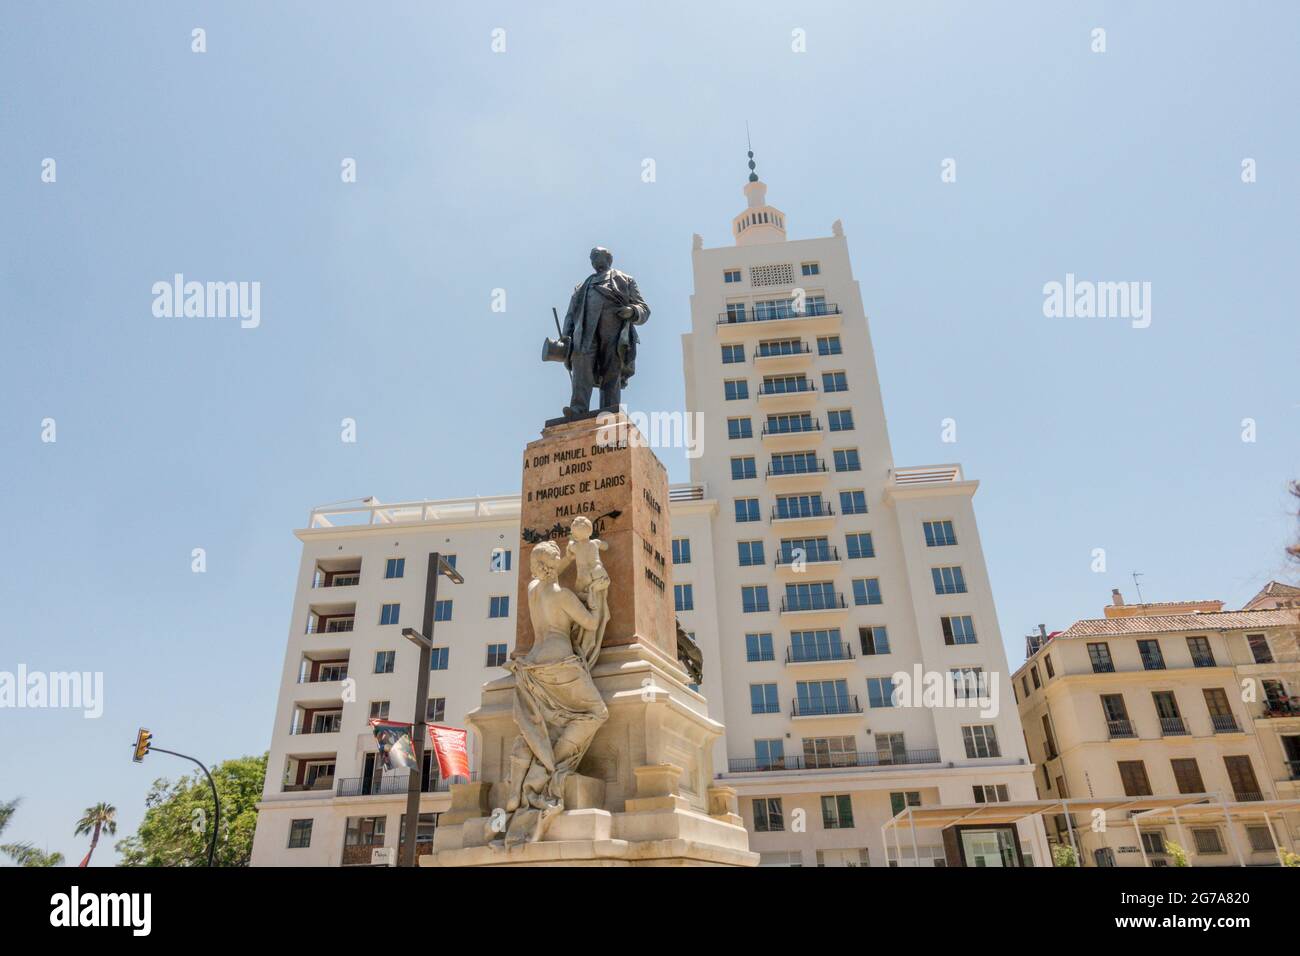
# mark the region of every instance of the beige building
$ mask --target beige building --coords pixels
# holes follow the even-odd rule
[[[1084,865],[1160,865],[1168,863],[1167,843],[1183,845],[1192,865],[1276,864],[1279,849],[1294,851],[1300,841],[1300,670],[1297,642],[1300,589],[1272,582],[1241,610],[1224,611],[1220,600],[1127,605],[1117,590],[1102,618],[1078,621],[1062,632],[1029,638],[1027,659],[1012,680],[1041,799],[1116,801],[1099,832],[1083,808],[1074,815],[1074,834],[1059,813],[1048,825],[1051,840],[1067,846],[1074,837]],[[1123,799],[1155,796],[1183,806],[1180,814],[1144,802],[1137,818],[1122,809]],[[1210,794],[1199,806],[1182,802],[1191,794]]]
[[[899,468],[893,461],[866,315],[840,223],[824,238],[788,240],[786,214],[766,202],[766,186],[752,175],[728,245],[708,249],[695,238],[691,331],[682,338],[688,409],[703,421],[702,455],[691,462],[691,483],[672,488],[673,576],[678,618],[702,647],[708,715],[726,724],[713,761],[719,782],[736,789],[753,850],[769,865],[1042,865],[1049,851],[1040,821],[967,828],[947,849],[938,829],[921,830],[904,845],[886,845],[881,826],[906,807],[964,806],[1036,797],[971,500],[978,486],[955,464]],[[303,553],[253,858],[255,864],[333,865],[370,862],[374,849],[396,847],[407,784],[378,768],[367,718],[412,719],[417,648],[400,638],[401,627],[419,625],[428,552],[454,553],[464,585],[442,584],[428,714],[461,726],[513,642],[517,569],[508,558],[520,536],[517,497],[319,508],[302,531]],[[427,772],[424,840],[449,802],[444,783]]]

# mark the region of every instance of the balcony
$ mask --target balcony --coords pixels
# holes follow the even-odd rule
[[[1248,792],[1234,792],[1234,800],[1240,802],[1257,802],[1265,799],[1263,794],[1259,792],[1250,791]]]
[[[813,756],[801,755],[769,759],[747,758],[728,758],[728,773],[740,773],[823,770],[849,768],[869,768],[932,764],[940,762],[938,750],[909,750],[905,752],[864,752]]]
[[[729,331],[752,330],[767,334],[788,330],[820,331],[839,328],[843,319],[839,304],[810,301],[803,313],[796,313],[789,307],[774,309],[754,310],[747,308],[718,313],[717,327]]]
[[[754,366],[763,371],[794,370],[807,367],[811,363],[812,351],[806,342],[800,341],[796,343],[786,343],[770,346],[760,342],[754,353]]]
[[[819,488],[824,485],[828,475],[828,469],[824,459],[812,459],[784,465],[769,464],[765,474],[765,479],[774,485],[784,488],[794,488],[798,486],[808,486],[812,488]]]
[[[795,614],[846,611],[848,606],[842,592],[830,592],[828,593],[815,593],[805,597],[783,597],[780,606],[780,614]]]
[[[1199,668],[1216,667],[1216,662],[1212,654],[1192,654],[1193,666]]]
[[[835,564],[841,561],[837,546],[824,545],[816,548],[807,548],[802,555],[798,557],[791,551],[779,550],[773,566],[779,571],[792,571],[797,573],[800,568],[806,565],[814,565]]]
[[[1230,714],[1224,715],[1211,715],[1212,726],[1215,733],[1240,733],[1241,729],[1234,716]]]
[[[771,512],[771,522],[781,523],[781,527],[792,531],[797,528],[808,529],[831,526],[835,513],[832,507],[823,501],[804,506],[775,506]]]
[[[308,783],[286,783],[282,785],[281,792],[286,793],[305,793],[320,796],[328,796],[332,794],[334,786],[334,776],[319,777]]]
[[[1114,663],[1110,661],[1099,662],[1095,660],[1092,664],[1093,673],[1115,673]]]
[[[1300,716],[1300,697],[1277,697],[1264,700],[1264,708],[1262,716],[1266,718],[1283,718]]]
[[[1188,731],[1183,718],[1179,717],[1159,717],[1162,735],[1167,736],[1172,736],[1187,735]]]
[[[777,410],[796,410],[807,409],[810,403],[816,399],[817,388],[814,381],[807,379],[800,379],[796,381],[763,381],[758,388],[755,396],[761,407]]]
[[[795,421],[776,425],[765,423],[761,432],[761,440],[765,446],[775,448],[785,448],[796,447],[821,440],[822,428],[818,420],[812,419],[807,421]]]
[[[396,772],[370,777],[339,778],[335,794],[339,797],[402,795],[409,793],[409,772]],[[448,792],[452,780],[436,776],[422,780],[421,793]],[[471,779],[477,779],[476,771]]]
[[[814,700],[808,699],[802,700],[795,698],[792,702],[792,709],[790,714],[791,718],[811,718],[834,717],[859,714],[863,713],[857,694],[829,699]]]
[[[853,660],[854,656],[851,646],[846,642],[822,646],[805,646],[796,648],[793,644],[787,648],[786,664],[790,665],[848,661]]]
[[[1121,719],[1119,720],[1108,720],[1107,723],[1108,734],[1110,739],[1132,739],[1137,737],[1130,719]]]

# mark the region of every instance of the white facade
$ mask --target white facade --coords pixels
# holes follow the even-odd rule
[[[904,802],[969,804],[978,799],[1030,800],[1036,797],[972,507],[977,482],[965,480],[959,465],[895,468],[863,304],[839,223],[828,238],[787,241],[785,214],[766,204],[765,186],[754,177],[745,189],[748,207],[732,222],[736,245],[709,249],[695,239],[691,332],[683,337],[688,410],[704,413],[704,456],[692,461],[692,484],[673,488],[670,518],[678,552],[673,574],[682,596],[678,618],[702,646],[709,714],[727,725],[715,756],[715,774],[737,790],[753,848],[768,864],[888,865],[880,827]],[[427,553],[454,553],[465,584],[442,583],[439,597],[453,600],[449,619],[436,622],[434,644],[448,649],[447,669],[431,673],[430,698],[445,698],[445,723],[461,725],[495,671],[487,647],[514,642],[513,599],[506,618],[489,619],[491,598],[516,595],[514,573],[491,570],[494,548],[518,549],[518,499],[501,498],[313,511],[311,527],[298,532],[304,547],[253,858],[254,865],[332,865],[368,862],[374,824],[355,825],[345,850],[348,819],[383,817],[384,845],[395,848],[405,801],[404,781],[385,794],[381,777],[366,773],[375,748],[367,723],[372,701],[389,701],[391,720],[412,720],[417,649],[399,635],[402,627],[420,625]],[[916,669],[942,679],[958,668],[979,668],[994,696],[985,706],[887,706],[891,676]],[[356,699],[344,702],[342,681],[311,681],[311,662],[345,658]],[[1025,824],[1019,836],[1023,852],[1042,865],[1047,853],[1041,826]],[[923,866],[944,857],[938,831],[921,831],[919,857]],[[449,806],[448,795],[431,782],[420,809],[433,814]],[[352,631],[329,631],[331,615],[355,614]],[[395,651],[392,673],[375,673],[377,652]],[[403,578],[385,578],[389,559],[406,558]],[[325,587],[324,575],[351,571],[341,585]],[[936,594],[934,568],[949,591]]]

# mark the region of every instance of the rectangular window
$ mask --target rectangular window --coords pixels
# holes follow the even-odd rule
[[[784,769],[784,743],[782,738],[773,738],[771,739],[758,739],[754,741],[756,767],[761,770],[778,769]]]
[[[386,560],[385,579],[394,579],[404,577],[404,558],[390,558]]]
[[[450,598],[443,600],[438,600],[435,605],[435,622],[443,622],[452,620],[453,602]]]
[[[1266,635],[1262,634],[1251,634],[1246,637],[1255,663],[1260,664],[1274,663],[1274,659]]]
[[[973,759],[978,758],[999,757],[1000,753],[995,728],[991,725],[967,725],[962,727],[963,740],[967,757]]]
[[[853,735],[845,736],[804,738],[802,743],[805,769],[815,769],[838,767],[851,767],[859,765],[856,740]]]
[[[728,380],[724,382],[724,395],[726,400],[731,401],[747,399],[749,397],[747,380],[743,379],[736,380]]]
[[[1207,637],[1197,637],[1187,637],[1187,643],[1194,666],[1199,667],[1215,667],[1215,659]]]
[[[724,270],[724,282],[728,284],[739,283],[742,281],[742,275],[740,270],[736,269],[732,270]]]
[[[674,584],[674,594],[675,608],[677,612],[681,612],[693,610],[693,584]]]
[[[874,708],[894,707],[893,694],[895,687],[893,677],[867,677],[868,700],[869,706]]]
[[[369,716],[372,719],[388,720],[390,712],[390,701],[384,700],[380,701],[371,701],[370,705]]]
[[[1114,671],[1114,665],[1109,650],[1108,644],[1104,643],[1088,643],[1087,649],[1094,673],[1109,673]]]
[[[728,440],[747,439],[753,437],[751,418],[745,417],[728,418]]]
[[[1036,665],[1031,665],[1030,671],[1035,690],[1040,689],[1042,685],[1038,670]]]
[[[818,354],[822,356],[835,355],[839,355],[842,351],[840,339],[838,335],[822,336],[817,338]]]
[[[771,633],[759,632],[745,634],[746,654],[747,662],[761,662],[774,660],[773,642]]]
[[[887,630],[885,626],[868,626],[858,628],[862,653],[869,656],[889,654],[890,652]]]
[[[672,541],[672,561],[674,565],[683,565],[691,563],[691,557],[690,542],[688,538],[674,538]]]
[[[1007,785],[1003,784],[993,785],[978,785],[973,785],[974,802],[981,803],[987,803],[1008,802],[1009,798]]]
[[[896,816],[901,813],[908,807],[919,807],[922,805],[919,791],[907,791],[903,792],[890,792],[890,799],[892,815]]]
[[[381,608],[380,625],[394,625],[398,623],[400,608],[400,604],[384,604]]]
[[[836,449],[833,453],[835,472],[849,472],[862,470],[858,449]]]
[[[1147,854],[1158,855],[1162,855],[1167,852],[1165,844],[1163,831],[1156,831],[1146,830],[1141,832],[1143,848]]]
[[[826,537],[786,538],[781,540],[779,551],[778,564],[791,565],[801,560],[805,562],[822,562],[838,560],[838,552],[832,550]]]
[[[847,680],[833,680],[801,681],[796,683],[796,712],[798,716],[813,715],[813,716],[857,713],[861,711],[856,696],[849,696]]]
[[[1140,760],[1133,761],[1118,761],[1117,764],[1121,778],[1122,787],[1126,796],[1152,796],[1152,791],[1145,767],[1144,762]]]
[[[446,701],[445,697],[432,697],[427,700],[426,705],[426,720],[429,721],[439,723],[446,719]]]
[[[1240,755],[1236,756],[1225,756],[1224,761],[1230,784],[1237,801],[1255,801],[1261,799],[1261,791],[1249,756]]]
[[[805,412],[798,413],[768,414],[764,428],[764,435],[800,434],[817,430],[819,427],[812,417],[811,413]]]
[[[744,363],[745,359],[744,348],[743,344],[725,344],[721,346],[721,358],[723,364],[731,364]]]
[[[828,422],[829,430],[835,432],[853,430],[854,426],[851,409],[828,410]]]
[[[379,674],[386,674],[393,673],[395,661],[395,651],[390,650],[376,652],[374,673]]]
[[[820,270],[819,263],[815,262],[806,262],[801,264],[801,272],[802,276],[815,276],[820,274]]]
[[[738,552],[739,564],[743,567],[765,565],[764,543],[761,539],[753,541],[738,541]]]
[[[782,798],[754,798],[753,803],[754,832],[784,832]]]
[[[498,547],[491,551],[489,559],[489,571],[493,573],[505,573],[511,571],[512,558],[512,554],[511,550]]]
[[[961,566],[949,566],[931,568],[933,584],[936,595],[943,595],[963,593],[967,590],[963,572]]]
[[[828,516],[831,512],[822,501],[820,494],[800,495],[778,496],[776,500],[773,517],[780,520],[796,518]]]
[[[751,479],[756,478],[756,462],[754,457],[750,456],[739,456],[730,459],[731,471],[731,479],[736,480]]]
[[[773,683],[750,684],[751,710],[752,714],[772,714],[780,712],[777,684]]]
[[[864,491],[860,490],[840,491],[840,503],[842,513],[846,515],[859,514],[866,514],[868,510]]]
[[[447,670],[449,662],[449,647],[433,647],[431,651],[430,659],[431,663],[430,670]]]
[[[1225,850],[1217,828],[1192,828],[1193,840],[1197,853],[1209,855],[1223,854]]]
[[[842,640],[841,631],[837,628],[791,631],[791,643],[788,662],[798,663],[824,661],[845,660],[851,656],[848,648]]]
[[[849,559],[868,558],[875,557],[872,535],[866,532],[858,532],[846,534],[847,555]]]
[[[505,618],[509,616],[509,602],[510,600],[508,596],[490,596],[489,619]]]
[[[866,578],[864,579],[853,579],[852,584],[855,606],[879,605],[883,602],[878,578]]]
[[[745,613],[767,612],[770,608],[768,590],[766,586],[743,586],[742,591],[742,608]]]
[[[1170,760],[1179,794],[1193,794],[1206,792],[1198,764],[1195,758],[1179,758]]]
[[[972,616],[966,615],[941,617],[941,626],[945,645],[952,645],[973,644],[977,642]]]
[[[734,500],[735,520],[739,522],[756,522],[761,520],[758,498],[740,498]]]
[[[851,799],[850,795],[821,796],[821,804],[823,824],[824,829],[850,829],[854,827]]]
[[[491,667],[495,667],[504,665],[508,658],[507,651],[507,645],[504,643],[487,644],[485,666]]]
[[[819,581],[806,583],[786,584],[782,611],[789,612],[823,610],[844,606],[841,598],[834,589],[834,583],[830,581]]]
[[[1252,852],[1274,852],[1275,844],[1270,828],[1266,825],[1251,825],[1246,827],[1246,831]]]
[[[923,528],[927,547],[934,547],[951,546],[957,543],[951,520],[936,520],[934,521],[924,521]]]
[[[310,847],[313,824],[313,819],[292,819],[288,841],[288,848],[306,848]]]
[[[1055,674],[1053,663],[1050,654],[1049,655],[1045,655],[1044,660],[1046,671],[1048,679],[1054,678]]]
[[[1158,670],[1165,669],[1165,665],[1158,641],[1151,639],[1149,640],[1139,640],[1137,643],[1144,670]]]
[[[844,391],[848,390],[846,372],[841,371],[823,373],[822,378],[824,392],[831,393]]]

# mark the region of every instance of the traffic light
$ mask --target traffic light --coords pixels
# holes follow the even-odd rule
[[[133,762],[142,762],[144,757],[150,750],[152,734],[148,729],[140,728],[138,731],[134,749]]]

